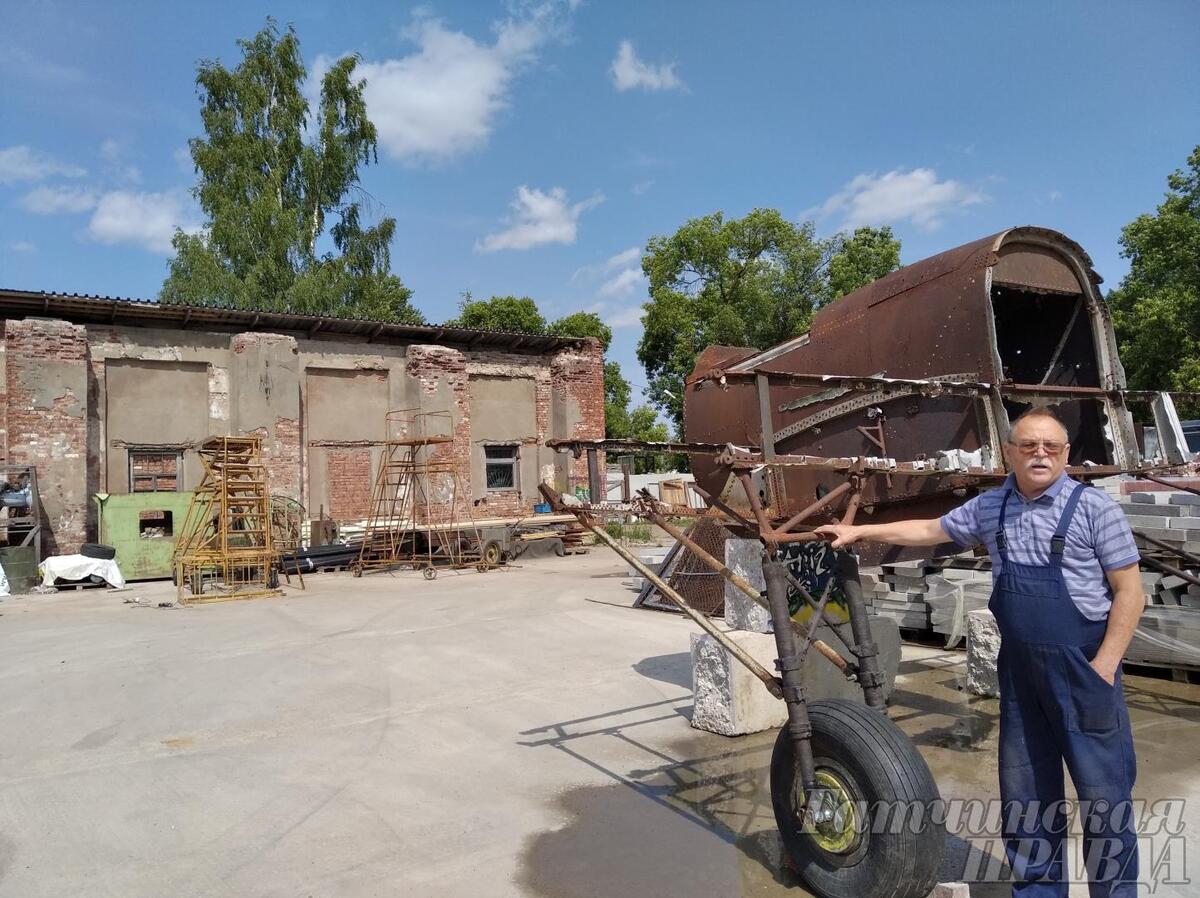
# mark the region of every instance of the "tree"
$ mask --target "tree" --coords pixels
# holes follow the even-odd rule
[[[1168,192],[1154,215],[1143,214],[1123,228],[1121,237],[1122,255],[1130,260],[1130,271],[1106,298],[1112,310],[1121,358],[1127,373],[1130,389],[1200,391],[1200,145],[1188,156],[1187,167],[1168,175]],[[1200,417],[1200,401],[1180,399],[1176,404],[1183,418]]]
[[[353,80],[357,57],[343,57],[324,74],[315,119],[302,91],[307,75],[293,27],[281,34],[271,19],[252,40],[239,40],[243,60],[231,71],[213,59],[201,62],[196,79],[205,136],[188,142],[199,181],[193,191],[208,220],[200,234],[175,233],[175,253],[159,297],[162,302],[315,314],[365,317],[413,323],[424,319],[409,303],[411,292],[390,270],[390,248],[396,221],[386,217],[373,227],[364,226],[361,202],[358,167],[376,161],[377,131],[368,118],[364,97],[365,80]],[[318,246],[330,218],[329,238],[336,252],[319,253]]]
[[[577,312],[559,319],[549,325],[547,329],[547,333],[560,336],[575,337],[594,337],[601,342],[603,350],[607,352],[612,340],[612,329],[603,322],[597,314],[590,312]]]
[[[494,296],[487,300],[471,300],[468,295],[460,304],[458,317],[445,322],[446,326],[486,330],[511,331],[534,334],[546,334],[547,324],[535,302],[531,297]]]
[[[756,209],[742,218],[726,220],[721,212],[688,221],[670,237],[651,237],[642,265],[649,282],[650,301],[646,303],[645,328],[637,353],[648,374],[650,399],[681,426],[684,379],[694,368],[696,357],[707,345],[720,344],[765,348],[806,331],[814,311],[834,298],[897,267],[900,247],[889,229],[860,228],[852,235],[818,239],[811,223],[794,224],[772,209]]]
[[[881,228],[860,227],[847,239],[843,241],[840,251],[831,258],[829,264],[829,284],[831,298],[838,298],[875,281],[899,267],[900,242],[894,238],[890,227],[885,226]]]

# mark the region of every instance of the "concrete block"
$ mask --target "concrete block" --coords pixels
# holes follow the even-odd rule
[[[1164,527],[1160,529],[1152,528],[1137,528],[1142,531],[1143,535],[1166,542],[1176,543],[1180,543],[1184,542],[1191,531],[1181,530],[1177,529],[1173,530]]]
[[[1157,504],[1154,492],[1148,491],[1140,491],[1132,493],[1127,497],[1132,504]]]
[[[1168,495],[1168,505],[1185,506],[1196,506],[1200,507],[1200,496],[1194,494],[1182,492],[1173,492]]]
[[[750,672],[726,652],[717,641],[707,634],[696,633],[691,636],[694,701],[692,725],[697,728],[727,736],[741,735],[781,726],[786,720],[786,708],[783,702],[774,698]],[[847,681],[840,672],[815,650],[810,649],[805,659],[804,674],[806,694],[809,701],[833,698],[862,699],[861,688],[853,681]],[[894,622],[873,616],[871,620],[872,634],[879,647],[879,663],[884,676],[884,694],[889,696],[894,684],[900,658],[900,633]],[[733,632],[729,636],[765,667],[773,672],[777,653],[773,634]],[[820,627],[816,635],[832,646],[839,646],[836,637],[826,628]]]
[[[1130,527],[1142,530],[1148,530],[1168,527],[1168,518],[1161,516],[1135,514],[1137,515],[1127,515],[1127,520]]]
[[[1159,603],[1165,606],[1173,606],[1177,607],[1181,604],[1180,599],[1179,591],[1175,589],[1168,589],[1160,587],[1156,594],[1157,599]]]
[[[1187,582],[1184,578],[1173,575],[1162,576],[1161,587],[1167,589],[1175,589],[1186,586]]]
[[[1184,516],[1167,519],[1167,526],[1174,529],[1196,530],[1200,530],[1200,517]]]
[[[999,695],[998,677],[996,668],[1000,645],[1000,634],[994,617],[988,609],[980,609],[967,613],[967,689],[974,694],[995,697]]]
[[[770,615],[767,610],[755,603],[730,582],[725,581],[724,590],[725,603],[724,608],[725,623],[734,629],[760,633],[771,633]],[[728,539],[725,544],[725,564],[731,571],[747,580],[750,584],[761,591],[766,589],[762,571],[762,545],[758,540],[740,539]]]
[[[1160,573],[1142,571],[1140,575],[1142,581],[1143,587],[1151,591],[1162,582],[1164,576]]]

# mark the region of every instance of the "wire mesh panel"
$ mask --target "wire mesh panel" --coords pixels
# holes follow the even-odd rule
[[[719,616],[724,614],[724,577],[709,568],[686,547],[678,543],[665,559],[659,575],[695,609],[706,615]],[[732,535],[715,517],[706,515],[697,519],[685,532],[690,539],[711,555],[719,559],[725,558],[725,543]],[[634,605],[660,610],[678,612],[678,607],[663,597],[652,584],[647,583]]]

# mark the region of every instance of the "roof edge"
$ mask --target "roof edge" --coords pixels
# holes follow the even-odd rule
[[[50,316],[81,324],[119,324],[124,326],[198,328],[206,324],[223,329],[238,328],[251,331],[280,331],[312,337],[319,333],[365,338],[369,341],[392,340],[456,344],[474,348],[486,346],[546,351],[586,347],[595,337],[570,337],[509,331],[493,331],[437,325],[411,325],[373,319],[310,315],[262,310],[233,309],[177,304],[166,304],[151,300],[0,288],[0,318]]]

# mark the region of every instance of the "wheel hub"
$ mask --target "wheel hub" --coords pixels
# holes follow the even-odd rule
[[[827,769],[820,769],[815,772],[816,786],[806,809],[810,822],[809,832],[815,843],[826,852],[840,854],[850,851],[858,840],[858,819],[849,789],[835,773]]]

